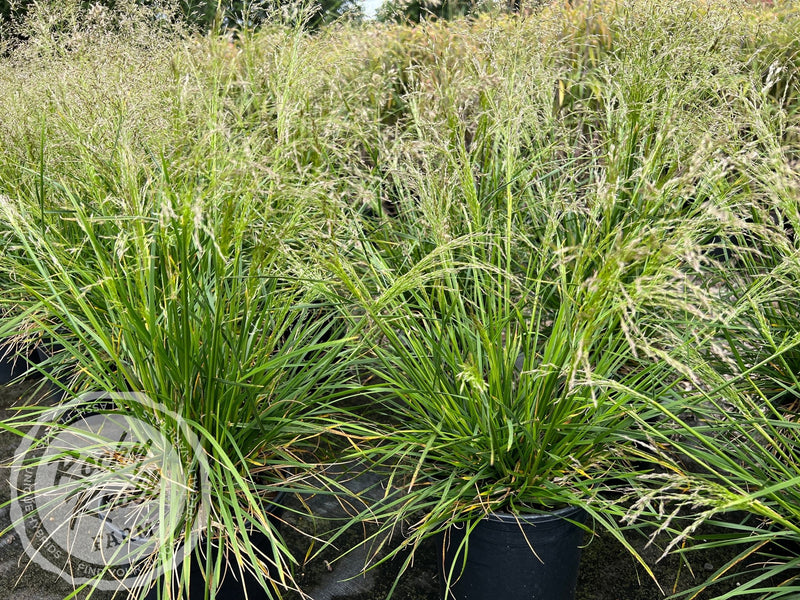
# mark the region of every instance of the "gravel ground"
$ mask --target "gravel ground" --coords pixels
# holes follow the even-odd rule
[[[577,600],[656,600],[663,597],[658,588],[617,542],[600,534],[584,549],[579,578]],[[333,551],[297,569],[297,579],[304,591],[315,600],[383,600],[394,580],[397,565],[388,564],[365,575],[358,575],[366,555],[366,550],[353,553],[344,560],[333,562]],[[29,561],[15,532],[11,530],[0,536],[0,600],[59,600],[72,592],[72,587],[57,575],[45,571]],[[436,550],[430,544],[421,548],[412,566],[400,581],[394,597],[400,600],[437,600],[438,581],[435,569]],[[284,514],[284,534],[297,556],[304,556],[311,545],[310,538],[296,533],[297,529],[320,532],[329,520],[342,514],[336,502],[323,496],[305,499],[315,514],[325,517],[314,522],[307,518]],[[6,459],[0,469],[0,504],[10,499],[8,463],[19,445],[19,437],[0,431],[0,456]],[[655,565],[656,576],[666,590],[672,589],[677,572],[682,573],[678,588],[685,588],[693,583],[687,568],[679,569],[678,558],[671,558]],[[30,400],[30,383],[0,388],[0,419],[14,414],[12,408]],[[725,555],[697,556],[692,563],[702,576],[724,563]],[[354,532],[339,542],[339,549],[358,545],[362,533]],[[363,488],[374,483],[374,475],[365,474],[353,480],[351,486]],[[0,511],[0,531],[10,525],[9,508],[4,506]],[[654,560],[658,554],[658,549],[641,549],[647,560]],[[109,593],[97,593],[91,597],[104,600],[113,596]],[[289,594],[289,600],[294,600],[298,596]]]

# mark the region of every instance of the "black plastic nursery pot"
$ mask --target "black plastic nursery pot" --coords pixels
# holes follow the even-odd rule
[[[59,343],[42,343],[36,346],[32,354],[32,361],[38,365],[42,365],[65,348],[60,344]],[[68,399],[70,395],[66,390],[61,388],[55,382],[50,382],[47,388],[49,396],[52,402],[60,403]],[[70,378],[62,373],[57,379],[66,388],[70,388]],[[48,373],[53,373],[53,366],[44,367]]]
[[[492,513],[476,525],[460,554],[459,548],[465,536],[467,525],[451,526],[443,536],[439,567],[440,585],[440,597],[444,600],[567,600],[574,599],[584,531],[575,522],[586,523],[589,515],[579,507],[568,507],[550,513],[530,515],[515,515],[503,513]],[[447,590],[447,577],[453,566],[450,586]],[[466,563],[462,559],[466,552]]]
[[[8,349],[0,344],[0,384],[5,384],[20,376],[25,373],[28,367],[27,362],[13,353],[8,351]]]

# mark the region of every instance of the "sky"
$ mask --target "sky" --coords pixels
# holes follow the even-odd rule
[[[375,16],[375,12],[380,6],[383,2],[383,0],[363,0],[363,4],[366,15],[371,18]]]

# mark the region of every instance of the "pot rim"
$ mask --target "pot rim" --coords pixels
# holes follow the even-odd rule
[[[513,513],[501,511],[493,512],[489,513],[484,517],[487,521],[506,524],[511,523],[539,523],[565,519],[570,520],[582,521],[588,515],[582,506],[569,505],[565,507],[548,511],[535,513]]]

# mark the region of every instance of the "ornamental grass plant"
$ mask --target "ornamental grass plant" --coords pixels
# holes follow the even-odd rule
[[[11,232],[10,251],[1,258],[3,268],[15,272],[13,299],[30,335],[39,334],[57,348],[48,361],[48,378],[71,398],[85,392],[137,392],[180,417],[198,441],[207,482],[204,490],[195,457],[184,466],[194,484],[185,489],[187,509],[176,531],[164,531],[152,559],[153,568],[174,561],[182,547],[196,541],[204,578],[216,583],[251,571],[271,594],[293,585],[291,567],[294,559],[268,515],[279,491],[302,487],[302,477],[313,467],[320,436],[337,422],[334,401],[346,379],[345,364],[338,355],[344,341],[334,321],[320,317],[318,306],[307,302],[302,289],[268,270],[269,253],[254,252],[243,221],[226,222],[223,215],[188,198],[160,197],[160,212],[150,215],[89,215],[79,197],[63,189],[73,211],[62,216],[85,234],[80,247],[51,227],[43,237],[37,219],[25,215],[23,206],[4,197],[0,211]],[[174,425],[147,405],[121,403],[110,410],[129,412],[167,433]],[[31,407],[2,426],[18,433],[48,417],[47,407]],[[189,559],[167,579],[179,579],[188,590]],[[269,540],[270,548],[257,548],[249,541],[255,533]],[[223,562],[211,548],[222,548],[229,562]],[[4,324],[0,333],[5,339],[15,333]],[[166,599],[176,592],[163,585],[161,592]],[[146,585],[132,593],[143,595]]]
[[[325,257],[335,301],[347,307],[352,330],[360,336],[374,382],[369,388],[377,407],[365,427],[376,444],[363,447],[361,457],[391,471],[394,484],[382,501],[355,519],[373,518],[385,524],[375,539],[405,526],[403,540],[384,560],[408,551],[404,565],[410,564],[420,543],[456,524],[470,530],[493,511],[521,515],[570,506],[580,506],[637,557],[620,524],[630,507],[626,502],[653,472],[681,468],[672,457],[652,447],[643,421],[673,432],[654,399],[680,412],[689,405],[670,390],[693,372],[681,362],[685,348],[695,340],[686,323],[707,318],[714,302],[693,280],[704,260],[699,252],[716,217],[705,218],[700,208],[665,209],[664,190],[639,190],[642,213],[625,213],[603,188],[571,198],[572,203],[535,204],[535,192],[501,185],[485,197],[459,177],[470,170],[468,152],[458,154],[445,156],[447,168],[435,173],[423,166],[409,178],[407,195],[398,199],[398,213],[377,226],[370,220],[356,242],[334,246]],[[451,185],[431,186],[445,171],[453,178]],[[459,560],[447,575],[449,583],[459,576]],[[555,189],[565,197],[576,188],[561,186]],[[469,536],[459,553],[462,559],[468,551]],[[639,511],[641,521],[658,516]]]
[[[325,436],[347,434],[356,446],[334,459],[360,457],[395,470],[396,489],[362,518],[382,518],[386,530],[413,524],[398,553],[457,522],[473,525],[489,511],[526,512],[578,504],[630,550],[629,531],[649,523],[686,545],[701,522],[727,523],[732,507],[755,515],[731,525],[719,543],[794,540],[793,482],[797,377],[796,266],[798,125],[797,12],[790,3],[684,0],[552,3],[512,16],[493,10],[471,18],[407,26],[336,23],[313,33],[279,16],[259,29],[198,36],[169,3],[117,2],[112,10],[70,2],[37,2],[25,22],[3,28],[0,82],[1,308],[14,316],[0,327],[22,354],[38,340],[60,350],[38,369],[57,390],[142,390],[191,421],[213,463],[214,531],[249,565],[277,562],[289,588],[292,558],[265,515],[272,491],[304,485],[298,475],[318,459],[310,453]],[[272,537],[276,554],[258,561],[243,532],[251,526]],[[349,392],[369,395],[350,415],[333,406],[353,380]],[[703,508],[689,525],[670,517],[672,505]],[[759,576],[739,593],[761,594]],[[777,558],[775,544],[759,548]]]
[[[709,273],[726,305],[726,318],[715,320],[716,333],[710,346],[697,348],[691,361],[699,379],[687,390],[689,410],[680,414],[664,413],[680,427],[669,439],[658,438],[683,455],[689,467],[683,479],[665,477],[671,502],[685,509],[661,525],[674,531],[674,543],[666,549],[683,552],[690,558],[698,550],[726,551],[732,557],[701,582],[675,597],[691,598],[704,594],[717,598],[791,598],[798,594],[800,577],[798,521],[800,468],[798,453],[798,348],[800,340],[796,316],[798,304],[798,251],[794,225],[797,221],[791,146],[775,147],[747,168],[750,177],[747,223],[739,233],[730,237],[725,249],[725,262]],[[765,126],[758,142],[772,145],[783,135],[780,129]],[[714,529],[700,534],[701,528],[710,526]],[[644,495],[641,504],[651,499]]]

